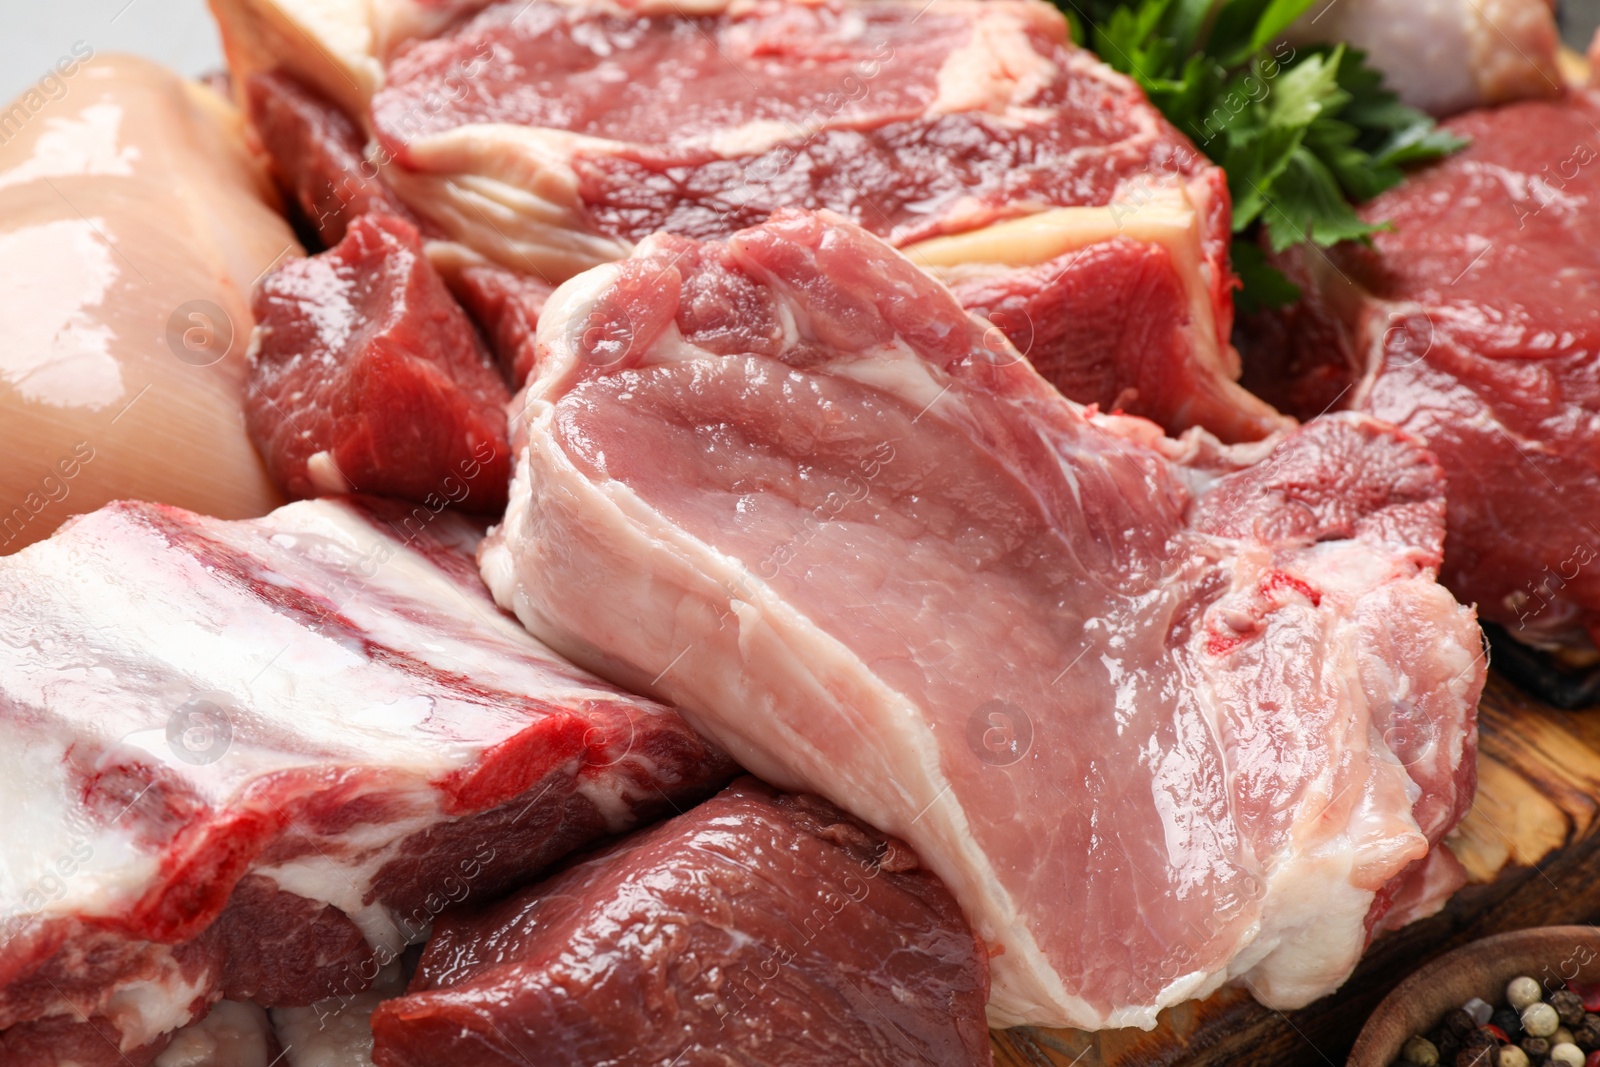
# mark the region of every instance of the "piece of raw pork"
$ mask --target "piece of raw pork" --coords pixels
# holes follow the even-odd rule
[[[841,218],[791,213],[717,243],[656,236],[625,261],[586,273],[556,291],[539,326],[540,369],[521,397],[514,434],[523,442],[508,515],[479,556],[495,597],[552,646],[609,676],[668,698],[750,770],[784,789],[817,792],[911,847],[950,887],[992,952],[993,1023],[1151,1027],[1158,1009],[1240,977],[1268,1004],[1300,1005],[1337,987],[1356,961],[1392,893],[1469,806],[1474,782],[1475,705],[1485,672],[1474,617],[1435,582],[1444,527],[1443,478],[1431,456],[1406,435],[1361,415],[1320,420],[1272,444],[1224,448],[1202,433],[1171,441],[1145,420],[1095,415],[1065,399],[907,258]]]
[[[448,906],[510,890],[574,848],[709,794],[734,768],[668,708],[612,687],[563,661],[493,605],[472,564],[480,530],[461,518],[416,507],[332,500],[292,504],[258,520],[225,522],[154,504],[110,504],[0,563],[0,793],[9,823],[0,848],[0,1060],[9,1066],[149,1064],[177,1030],[223,997],[271,1006],[350,1001]]]

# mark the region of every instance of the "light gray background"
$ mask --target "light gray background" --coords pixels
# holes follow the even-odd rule
[[[0,100],[9,100],[30,85],[78,41],[84,41],[97,52],[132,51],[154,58],[188,75],[199,75],[222,64],[220,45],[203,0],[53,0],[0,0]],[[1584,51],[1600,19],[1600,0],[1562,0],[1564,33],[1570,45]]]
[[[191,76],[222,66],[221,47],[204,0],[0,0],[0,100],[9,100],[34,83],[60,57],[69,53],[75,42],[82,41],[99,53],[116,51],[141,53]]]

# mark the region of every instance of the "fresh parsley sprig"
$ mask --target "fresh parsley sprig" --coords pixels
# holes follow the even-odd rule
[[[1427,114],[1402,104],[1361,52],[1343,45],[1291,47],[1282,36],[1317,0],[1057,0],[1073,23],[1075,35],[1114,68],[1135,78],[1158,109],[1226,171],[1234,204],[1233,265],[1245,285],[1238,298],[1242,310],[1286,304],[1298,298],[1297,288],[1269,265],[1256,240],[1258,227],[1275,253],[1306,241],[1325,248],[1346,240],[1365,241],[1388,224],[1364,222],[1354,206],[1401,182],[1406,166],[1444,157],[1466,142],[1438,128]]]

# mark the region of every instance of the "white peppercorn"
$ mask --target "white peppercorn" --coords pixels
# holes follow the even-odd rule
[[[1522,1025],[1526,1033],[1535,1037],[1552,1037],[1560,1025],[1559,1016],[1554,1008],[1544,1002],[1536,1002],[1525,1007],[1521,1014]]]
[[[1530,1067],[1530,1061],[1528,1056],[1522,1049],[1515,1045],[1505,1045],[1498,1050],[1495,1062],[1495,1067]]]
[[[1585,1055],[1577,1046],[1570,1043],[1561,1043],[1552,1046],[1550,1053],[1550,1063],[1562,1067],[1584,1067]]]
[[[1542,999],[1542,990],[1539,984],[1533,977],[1520,976],[1511,980],[1507,985],[1505,995],[1509,1006],[1519,1012]]]
[[[1418,1036],[1413,1036],[1406,1042],[1401,1051],[1401,1059],[1403,1063],[1417,1067],[1437,1067],[1440,1058],[1437,1047],[1428,1039]]]

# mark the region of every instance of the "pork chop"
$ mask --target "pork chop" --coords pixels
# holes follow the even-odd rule
[[[654,236],[626,261],[582,274],[554,293],[539,326],[539,366],[514,415],[521,448],[507,516],[479,555],[494,596],[546,642],[601,673],[667,698],[754,773],[786,790],[817,792],[911,847],[949,885],[992,954],[994,1024],[1152,1027],[1157,1010],[1239,977],[1267,1004],[1298,1006],[1337,987],[1357,960],[1393,879],[1423,858],[1470,803],[1482,658],[1474,617],[1435,582],[1444,528],[1443,480],[1435,461],[1412,438],[1362,415],[1319,420],[1278,442],[1226,449],[1198,431],[1174,442],[1145,420],[1098,415],[1065,399],[940,285],[883,242],[837,216],[783,213],[722,243]]]

